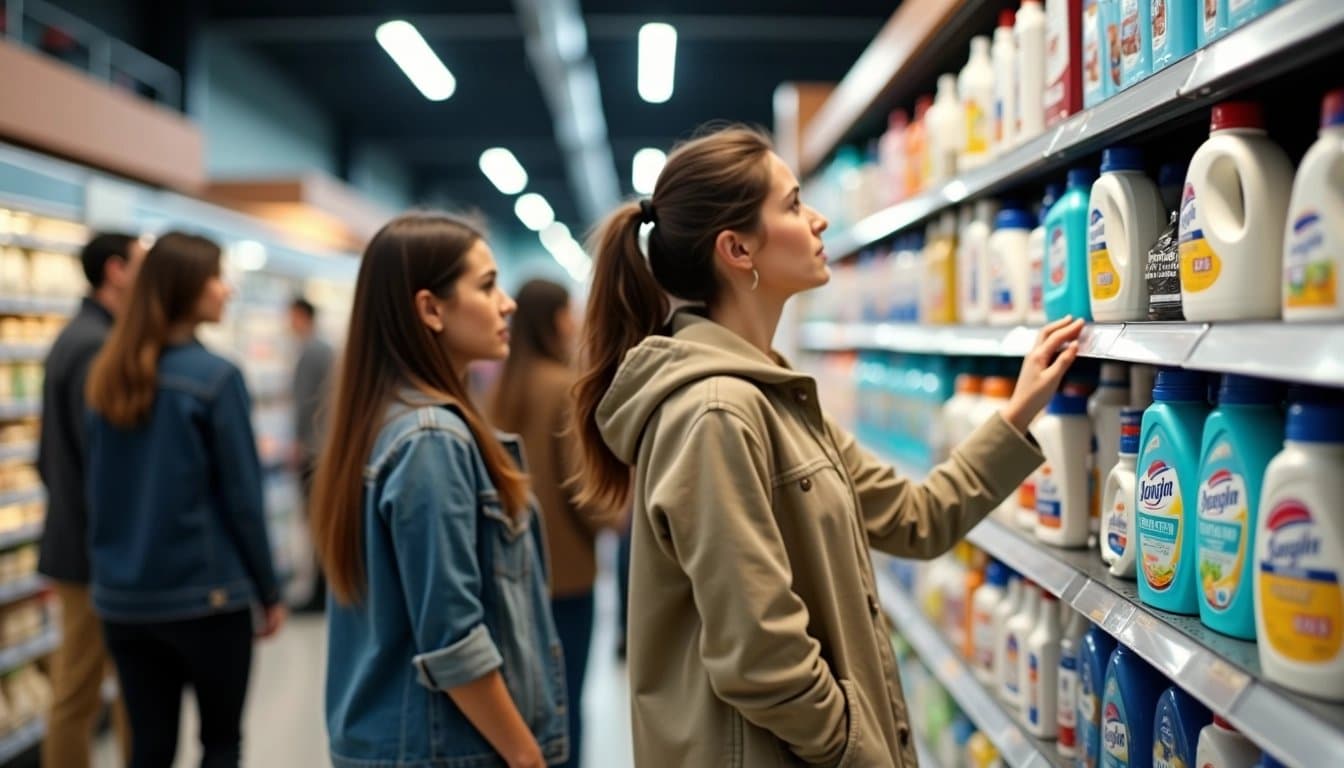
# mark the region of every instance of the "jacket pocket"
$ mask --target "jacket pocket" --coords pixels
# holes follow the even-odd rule
[[[848,719],[845,749],[836,768],[887,768],[896,764],[890,756],[881,755],[882,749],[876,749],[868,744],[869,738],[865,727],[870,716],[861,692],[854,683],[846,679],[838,680],[844,694]]]
[[[524,513],[523,517],[515,521],[496,501],[485,501],[481,507],[485,522],[489,553],[496,575],[514,581],[524,581],[528,576],[533,565],[532,560],[534,548],[530,546],[529,538],[526,534],[531,523],[531,510]]]

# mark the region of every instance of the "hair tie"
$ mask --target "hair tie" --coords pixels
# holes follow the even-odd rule
[[[641,223],[645,224],[656,223],[656,215],[652,201],[649,199],[641,199],[639,203],[641,215]]]

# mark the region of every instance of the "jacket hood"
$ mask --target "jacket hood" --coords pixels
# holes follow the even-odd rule
[[[706,378],[717,376],[732,376],[767,385],[805,383],[815,399],[815,385],[810,377],[791,370],[783,359],[773,360],[737,334],[690,309],[683,309],[674,314],[670,323],[672,336],[651,336],[627,352],[608,391],[598,406],[596,421],[605,442],[622,462],[630,464],[636,459],[640,439],[649,420],[667,398],[682,388]]]

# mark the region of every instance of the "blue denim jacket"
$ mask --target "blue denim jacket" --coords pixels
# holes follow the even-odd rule
[[[363,547],[367,586],[361,601],[343,606],[330,597],[326,708],[332,762],[336,768],[502,768],[506,764],[445,693],[499,668],[511,697],[551,765],[563,761],[568,754],[567,701],[561,648],[550,612],[541,519],[533,504],[517,523],[503,510],[478,448],[462,416],[448,405],[393,406],[376,440],[364,473]],[[521,466],[523,455],[515,438],[499,435]]]
[[[280,600],[263,511],[262,475],[250,420],[250,402],[240,370],[229,362],[195,342],[167,347],[159,359],[157,390],[148,421],[128,430],[113,425],[96,413],[89,413],[89,464],[87,476],[93,605],[100,617],[123,622],[169,621],[245,609],[255,600],[268,605]]]

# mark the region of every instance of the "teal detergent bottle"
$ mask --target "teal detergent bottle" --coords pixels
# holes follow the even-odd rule
[[[1139,596],[1143,603],[1165,611],[1189,615],[1198,615],[1196,530],[1201,435],[1208,410],[1205,375],[1177,368],[1159,371],[1153,393],[1154,402],[1143,415],[1137,471],[1137,525],[1139,545]]]
[[[1154,729],[1151,756],[1154,768],[1179,766],[1195,768],[1200,731],[1214,720],[1211,711],[1179,687],[1174,686],[1167,689],[1160,695],[1154,717]]]
[[[1152,71],[1153,41],[1152,10],[1154,3],[1150,0],[1119,0],[1121,68],[1121,88],[1128,88],[1149,76]]]
[[[1218,632],[1246,640],[1256,639],[1253,585],[1256,531],[1262,482],[1267,465],[1283,446],[1285,428],[1280,387],[1270,382],[1237,375],[1225,375],[1218,396],[1218,405],[1205,422],[1200,464],[1197,535],[1200,618],[1205,625]]]
[[[1120,644],[1112,654],[1106,674],[1102,707],[1102,738],[1101,767],[1106,768],[1152,768],[1153,719],[1161,693],[1169,684],[1162,675],[1138,657],[1137,652]]]
[[[1117,647],[1116,640],[1099,626],[1092,624],[1082,638],[1079,647],[1077,665],[1078,682],[1076,724],[1077,764],[1079,768],[1096,768],[1101,765],[1103,713],[1103,697],[1107,670],[1111,656]]]
[[[1224,0],[1228,5],[1228,27],[1229,31],[1247,24],[1281,5],[1283,0]]]
[[[1076,168],[1069,171],[1067,189],[1051,208],[1045,218],[1044,306],[1048,322],[1068,316],[1091,320],[1088,266],[1087,223],[1091,186],[1097,176],[1092,169]]]
[[[1152,61],[1152,72],[1155,73],[1190,54],[1196,49],[1196,20],[1202,0],[1156,0],[1152,4],[1151,27]]]

